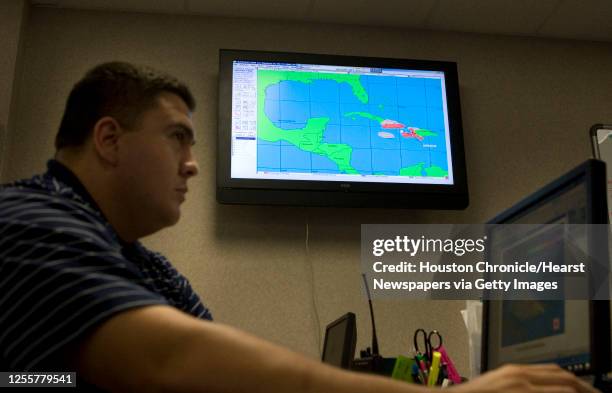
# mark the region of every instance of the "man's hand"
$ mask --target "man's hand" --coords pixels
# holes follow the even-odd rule
[[[547,393],[597,393],[596,389],[579,379],[574,375],[562,369],[556,365],[544,364],[546,365],[507,365],[486,373],[479,377],[467,383],[460,385],[452,390],[458,393],[496,393],[500,392],[517,393],[534,393],[538,392]]]

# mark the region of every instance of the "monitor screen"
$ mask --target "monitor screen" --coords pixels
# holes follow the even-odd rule
[[[231,203],[292,204],[350,206],[374,206],[458,208],[467,206],[467,187],[460,115],[456,63],[442,62],[321,55],[222,50],[220,56],[220,100],[218,170],[218,201]]]
[[[507,363],[556,363],[578,374],[588,374],[608,369],[610,346],[609,319],[609,302],[601,300],[492,300],[484,302],[483,327],[483,372]],[[601,161],[590,160],[491,220],[490,224],[602,224],[607,222],[605,165]],[[506,236],[510,231],[508,226],[494,225],[488,235],[488,249],[493,250],[486,258],[502,261],[507,250],[520,251],[511,255],[523,255],[527,258],[536,257],[542,260],[562,260],[563,256],[550,254],[562,252],[565,235],[562,225],[547,225],[520,239],[515,236]],[[594,247],[594,243],[584,225],[572,226],[578,229],[571,233],[572,242],[586,249]],[[599,247],[596,252],[602,252],[603,247]]]
[[[347,313],[327,326],[324,341],[324,345],[322,357],[323,362],[342,368],[349,369],[353,360],[356,342],[356,323],[355,314],[351,313]]]

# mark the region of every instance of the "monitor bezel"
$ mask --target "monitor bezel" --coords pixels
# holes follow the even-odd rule
[[[612,124],[597,123],[593,125],[589,130],[589,134],[591,138],[591,146],[593,154],[594,158],[601,159],[600,151],[599,148],[599,144],[597,140],[597,132],[600,130],[608,130],[612,131]]]
[[[217,200],[221,203],[322,206],[427,208],[446,209],[464,209],[469,204],[467,178],[460,105],[457,66],[455,62],[365,57],[296,53],[222,49],[219,53],[219,106],[217,152]],[[450,135],[451,156],[453,165],[453,185],[410,184],[393,183],[284,180],[240,179],[231,177],[231,143],[232,73],[234,61],[253,61],[347,66],[444,71],[445,75]]]
[[[587,191],[587,224],[608,224],[608,215],[606,195],[606,166],[601,160],[590,159],[522,200],[510,208],[502,212],[490,220],[487,224],[503,224],[510,223],[528,211],[555,196],[555,194],[584,179]],[[589,305],[589,342],[591,361],[591,370],[571,370],[578,375],[594,375],[606,373],[610,370],[611,343],[610,336],[610,302],[606,300],[590,300]],[[481,373],[490,370],[488,359],[489,347],[489,329],[490,305],[492,300],[483,300],[481,363]],[[589,238],[589,248],[593,250],[593,239]],[[598,251],[593,254],[609,253],[607,249]],[[598,255],[599,258],[608,258],[608,255]]]

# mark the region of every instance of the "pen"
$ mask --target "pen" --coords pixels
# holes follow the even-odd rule
[[[427,370],[423,370],[425,371],[422,371],[423,377],[423,384],[426,385],[428,384],[428,380],[429,372]]]
[[[422,382],[419,377],[419,368],[416,363],[412,365],[412,371],[411,373],[413,380],[414,383],[421,383],[422,385]]]
[[[425,372],[427,369],[427,367],[423,359],[423,357],[421,354],[417,354],[415,358],[416,361],[422,371]]]
[[[441,366],[440,376],[439,376],[438,380],[438,384],[441,384],[445,379],[449,379],[448,378],[447,366],[446,363],[442,363]]]

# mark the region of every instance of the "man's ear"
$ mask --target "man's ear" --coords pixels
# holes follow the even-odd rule
[[[118,146],[119,138],[123,131],[121,127],[115,118],[108,116],[106,116],[99,119],[94,126],[92,136],[94,149],[99,157],[105,162],[113,166],[115,166],[118,162]]]

